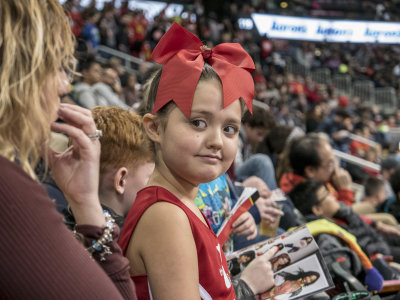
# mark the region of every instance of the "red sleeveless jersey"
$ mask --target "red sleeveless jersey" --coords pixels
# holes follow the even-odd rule
[[[161,187],[151,186],[143,189],[138,193],[135,201],[129,212],[120,237],[119,243],[125,256],[125,254],[131,237],[140,218],[148,207],[159,201],[165,201],[178,206],[185,212],[189,220],[197,251],[199,275],[199,289],[202,300],[216,299],[235,299],[235,294],[230,279],[226,259],[219,243],[206,218],[203,216],[209,226],[207,226],[185,205],[175,196],[167,190]],[[151,289],[146,274],[142,275],[130,276],[135,283],[138,300],[147,300],[152,299]]]

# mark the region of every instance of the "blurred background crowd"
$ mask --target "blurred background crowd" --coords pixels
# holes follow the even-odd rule
[[[173,4],[151,1],[86,1],[66,0],[63,5],[70,19],[70,23],[77,40],[78,69],[82,75],[76,77],[68,100],[89,108],[98,105],[138,106],[142,99],[141,87],[153,65],[150,61],[151,51],[174,20],[181,24],[212,46],[222,42],[238,42],[250,53],[256,64],[256,70],[253,74],[256,88],[255,99],[267,107],[275,122],[270,126],[281,126],[298,127],[305,132],[324,131],[330,135],[336,148],[376,163],[388,155],[397,153],[399,140],[396,128],[400,123],[400,111],[397,106],[400,89],[400,49],[399,45],[314,42],[274,39],[259,35],[253,26],[244,26],[240,23],[248,19],[254,12],[284,15],[361,20],[397,21],[400,1],[333,1],[329,0],[309,1],[205,1],[177,1]],[[374,156],[351,145],[349,134],[355,134],[371,141],[378,151]],[[283,145],[274,150],[267,142],[263,150],[279,154]],[[339,130],[340,134],[334,135]]]

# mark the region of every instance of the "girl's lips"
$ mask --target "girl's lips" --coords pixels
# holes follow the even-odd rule
[[[209,163],[213,163],[213,164],[217,163],[221,161],[221,158],[219,156],[211,155],[199,155],[200,159]]]

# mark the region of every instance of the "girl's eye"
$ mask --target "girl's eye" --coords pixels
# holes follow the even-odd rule
[[[205,121],[199,120],[194,120],[191,122],[194,127],[199,128],[201,129],[206,128],[206,124]]]
[[[236,134],[238,130],[236,127],[232,126],[228,126],[224,128],[224,131],[229,134],[232,135]]]

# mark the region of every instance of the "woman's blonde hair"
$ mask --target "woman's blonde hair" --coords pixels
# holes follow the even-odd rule
[[[58,80],[54,80],[62,67],[67,67],[73,61],[74,41],[67,18],[60,4],[55,0],[8,0],[1,1],[0,8],[0,154],[14,162],[18,162],[29,175],[34,178],[34,167],[38,160],[41,145],[50,138],[50,128],[49,111],[52,106],[51,99],[43,99],[43,90],[45,85],[54,82],[54,89]]]

